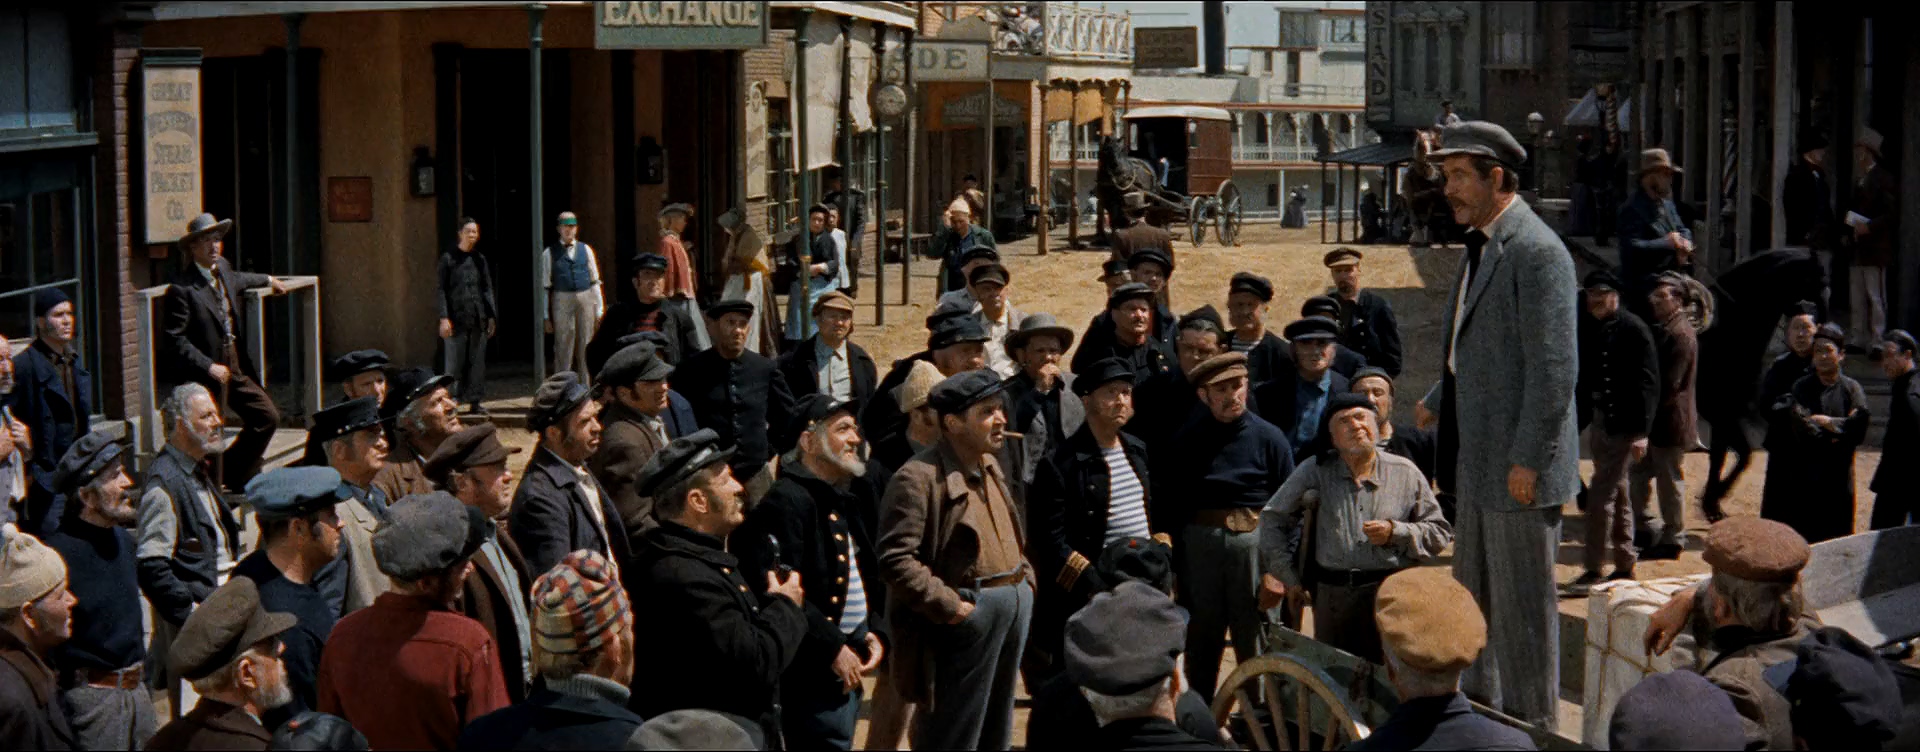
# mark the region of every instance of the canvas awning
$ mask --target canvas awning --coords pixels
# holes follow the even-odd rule
[[[1322,157],[1316,160],[1325,164],[1361,166],[1391,166],[1410,161],[1413,155],[1413,140],[1411,134],[1395,133],[1386,133],[1378,143],[1364,145]]]

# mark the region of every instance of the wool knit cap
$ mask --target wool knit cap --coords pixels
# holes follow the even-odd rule
[[[1707,534],[1703,559],[1714,571],[1752,582],[1779,583],[1792,582],[1806,565],[1810,556],[1810,547],[1804,538],[1792,528],[1780,522],[1754,517],[1730,517],[1712,525]]]
[[[1901,731],[1903,711],[1901,686],[1891,666],[1875,650],[1843,630],[1835,627],[1820,627],[1796,646],[1796,665],[1783,693],[1792,705],[1791,718],[1797,735],[1807,739],[1810,748],[1837,748],[1878,749]]]
[[[638,727],[628,742],[627,749],[648,750],[754,750],[762,748],[742,719],[711,710],[683,709],[668,712],[650,719]]]
[[[1745,737],[1740,716],[1729,696],[1698,673],[1682,670],[1649,675],[1622,695],[1613,710],[1608,731],[1609,748],[1613,750],[1723,750],[1745,748]]]
[[[5,543],[0,545],[0,610],[21,608],[45,596],[63,584],[67,577],[67,567],[60,554],[31,535],[15,531],[5,533]]]
[[[1387,578],[1380,586],[1375,601],[1375,618],[1383,647],[1410,668],[1434,673],[1464,670],[1474,662],[1487,642],[1486,622],[1472,594],[1444,568],[1420,567],[1402,571]]]
[[[38,291],[33,294],[33,314],[35,318],[44,318],[55,307],[62,303],[70,302],[71,298],[63,291],[58,288],[49,288]]]
[[[909,413],[925,405],[931,390],[943,380],[943,376],[935,365],[925,360],[915,360],[912,365],[904,382],[895,388],[894,395],[902,413]]]
[[[551,570],[537,578],[531,589],[532,639],[538,648],[550,654],[569,655],[597,649],[618,635],[631,630],[630,603],[609,562],[600,552],[579,549],[569,554]]]

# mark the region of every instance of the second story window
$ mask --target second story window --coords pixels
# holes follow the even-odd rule
[[[28,136],[53,132],[73,132],[79,125],[67,16],[61,11],[43,8],[0,8],[0,139],[9,135]]]
[[[1485,23],[1485,63],[1488,67],[1503,68],[1531,68],[1538,60],[1540,41],[1536,4],[1529,2],[1489,2],[1484,5]]]

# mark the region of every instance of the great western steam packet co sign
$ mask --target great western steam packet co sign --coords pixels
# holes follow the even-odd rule
[[[596,2],[595,47],[601,49],[748,49],[765,45],[769,35],[769,8],[764,2]]]
[[[144,233],[146,245],[160,245],[174,242],[184,233],[188,220],[202,211],[201,121],[201,59],[198,50],[151,50],[143,53],[140,97],[142,128]]]

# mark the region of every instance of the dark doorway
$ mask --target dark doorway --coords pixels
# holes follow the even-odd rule
[[[550,238],[550,218],[571,202],[571,152],[568,123],[570,80],[567,51],[544,50],[542,61],[542,192],[541,245],[533,245],[530,195],[531,169],[528,108],[529,56],[524,50],[463,50],[458,68],[458,163],[460,214],[474,218],[482,229],[478,249],[486,254],[493,273],[499,329],[489,351],[489,363],[531,367],[536,352],[545,353],[544,338],[535,317],[533,281],[537,272],[536,255]],[[440,228],[446,246],[451,248],[454,228]]]
[[[715,220],[735,204],[734,188],[739,170],[735,161],[739,151],[733,140],[737,125],[740,96],[737,89],[739,53],[724,51],[686,51],[664,53],[662,65],[664,128],[664,145],[667,156],[667,202],[691,203],[696,213],[682,237],[690,253],[703,306],[717,298],[724,281],[722,257],[725,236]],[[657,237],[640,239],[641,249],[656,247]],[[660,207],[641,207],[649,219]]]

